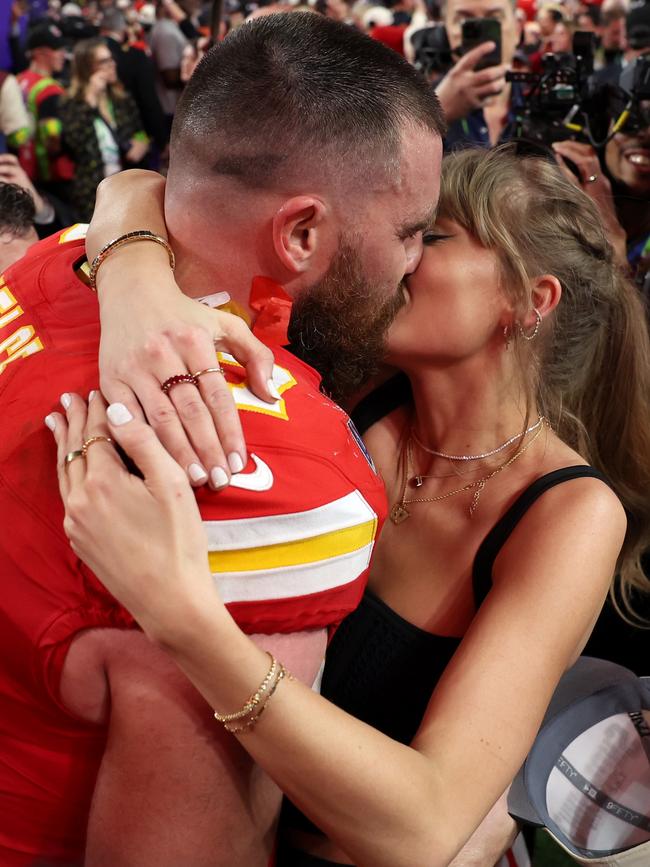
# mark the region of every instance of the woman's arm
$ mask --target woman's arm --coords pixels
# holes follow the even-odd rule
[[[226,456],[238,454],[245,465],[246,449],[238,414],[225,380],[218,374],[202,375],[196,395],[192,389],[173,389],[168,397],[160,390],[162,382],[175,373],[193,372],[215,367],[215,348],[231,353],[246,369],[250,388],[264,400],[276,399],[269,389],[273,360],[272,352],[256,339],[241,320],[229,314],[213,310],[182,294],[174,279],[165,250],[157,244],[137,242],[113,251],[102,264],[96,277],[102,328],[99,359],[101,390],[109,402],[121,401],[139,416],[141,408],[167,450],[187,472],[190,466],[202,468],[206,478],[192,480],[202,485],[212,468],[220,467],[229,475],[231,470]],[[107,178],[98,186],[95,211],[86,238],[87,257],[91,262],[106,243],[130,231],[145,229],[167,238],[163,214],[164,179],[155,172],[132,170]]]
[[[610,490],[594,479],[579,479],[548,492],[527,513],[497,560],[494,586],[435,691],[412,747],[402,745],[350,716],[295,680],[281,681],[258,724],[239,736],[240,742],[278,784],[357,864],[375,867],[442,867],[452,860],[515,775],[531,745],[557,681],[579,652],[604,598],[625,531],[624,511]],[[224,714],[240,709],[268,673],[268,657],[240,631],[220,601],[208,568],[197,508],[184,477],[144,423],[124,417],[123,408],[110,408],[111,432],[144,472],[145,483],[127,474],[111,448],[90,448],[85,481],[75,481],[75,462],[59,476],[66,509],[66,529],[75,550],[134,615],[150,638],[167,650],[212,706]],[[60,466],[65,453],[79,444],[68,440],[66,420],[57,414],[54,419]],[[95,398],[89,412],[97,414],[102,402]],[[142,537],[157,540],[142,552]],[[87,428],[102,428],[99,416]]]

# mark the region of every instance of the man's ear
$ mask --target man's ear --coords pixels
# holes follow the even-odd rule
[[[299,274],[312,267],[317,253],[322,253],[328,226],[328,207],[318,196],[303,195],[293,197],[285,201],[273,217],[273,242],[275,252],[284,267],[294,274]]]

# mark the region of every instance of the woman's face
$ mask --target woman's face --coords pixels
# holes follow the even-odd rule
[[[115,62],[109,48],[105,46],[100,46],[95,49],[93,60],[93,73],[102,72],[107,84],[115,84],[117,81],[117,74]]]
[[[419,363],[448,363],[463,360],[484,351],[491,345],[503,344],[503,326],[512,320],[511,307],[499,287],[499,269],[496,254],[483,246],[455,222],[439,219],[434,230],[423,234],[424,253],[417,270],[406,278],[406,304],[398,313],[389,331],[387,343],[389,362],[408,370]]]

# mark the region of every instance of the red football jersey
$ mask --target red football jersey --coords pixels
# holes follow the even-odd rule
[[[3,591],[0,618],[0,794],[3,819],[0,825],[0,863],[5,867],[30,864],[36,857],[75,858],[83,851],[87,811],[105,741],[105,728],[85,724],[67,711],[59,695],[60,674],[70,642],[79,631],[92,627],[135,628],[132,619],[73,553],[62,530],[63,510],[57,486],[55,444],[42,419],[58,407],[59,394],[69,391],[85,395],[98,385],[97,357],[99,336],[98,301],[74,268],[84,258],[83,227],[75,227],[38,244],[0,280],[0,405],[4,427],[0,445],[0,503]],[[284,350],[275,350],[274,382],[282,397],[272,405],[259,400],[247,389],[243,369],[228,355],[219,356],[240,412],[250,456],[248,465],[221,494],[201,489],[197,497],[208,534],[211,568],[223,598],[238,623],[247,632],[286,632],[334,626],[357,605],[364,589],[371,551],[386,510],[384,490],[346,413],[320,393],[317,373]]]

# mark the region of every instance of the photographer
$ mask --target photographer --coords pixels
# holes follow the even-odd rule
[[[511,88],[506,82],[505,73],[512,63],[518,39],[514,5],[510,0],[447,0],[442,14],[452,52],[459,54],[462,47],[462,24],[469,19],[495,19],[501,24],[501,64],[479,70],[475,69],[480,60],[496,47],[493,42],[486,42],[465,53],[438,84],[436,90],[449,125],[444,147],[448,150],[470,145],[491,146],[502,140],[510,122]]]
[[[621,77],[621,86],[610,90],[607,108],[609,127],[606,143],[598,150],[588,143],[572,141],[555,142],[552,148],[566,176],[583,190],[597,205],[620,263],[628,267],[635,276],[639,284],[643,283],[649,265],[647,248],[650,240],[650,104],[643,89],[650,66],[650,55],[644,55],[628,65]],[[570,169],[567,160],[574,165],[578,175]]]

